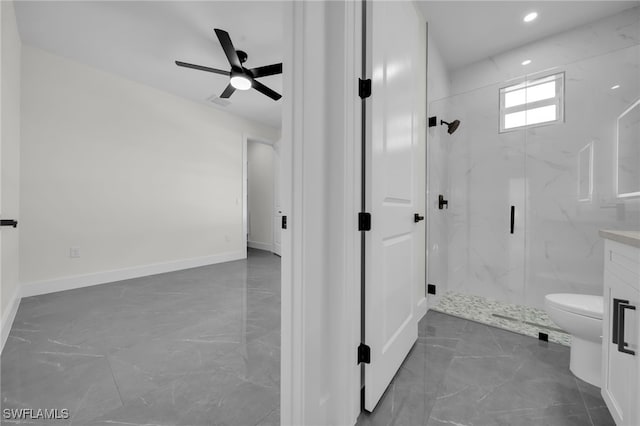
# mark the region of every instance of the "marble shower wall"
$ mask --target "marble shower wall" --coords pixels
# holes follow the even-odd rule
[[[619,199],[615,193],[616,124],[618,116],[640,97],[640,48],[638,35],[640,7],[624,13],[492,59],[493,75],[486,69],[475,74],[461,70],[454,73],[454,90],[469,90],[431,103],[430,113],[448,121],[459,119],[463,123],[453,135],[447,135],[445,125],[429,129],[431,158],[446,157],[444,163],[429,166],[434,170],[446,168],[440,179],[449,200],[449,210],[436,211],[431,232],[439,221],[447,223],[441,228],[448,236],[440,245],[448,248],[447,255],[439,258],[447,261],[446,289],[509,303],[542,308],[545,294],[553,292],[602,294],[603,244],[597,233],[598,229],[640,229],[640,198]],[[498,97],[500,88],[558,72],[565,72],[565,122],[499,134]],[[506,64],[506,58],[514,59],[532,52],[547,53],[544,71],[537,71],[512,79],[516,66]],[[509,231],[510,205],[516,207],[516,223],[513,235]],[[459,81],[464,75],[481,85],[473,89]],[[438,243],[438,238],[430,238],[431,246]],[[481,70],[477,63],[469,68]],[[520,60],[515,63],[521,72]],[[619,83],[619,90],[610,88]]]
[[[562,67],[565,72],[565,123],[528,129],[525,133],[526,149],[525,175],[527,180],[526,205],[526,249],[525,300],[529,306],[542,306],[545,294],[555,292],[602,294],[604,244],[597,231],[602,229],[640,230],[640,198],[617,198],[615,189],[617,130],[617,118],[640,98],[640,44],[630,47]],[[592,163],[589,168],[589,154],[584,156],[583,167],[579,167],[580,153],[592,150]],[[578,195],[580,180],[585,184],[583,194]],[[615,85],[621,85],[618,89],[610,89]]]

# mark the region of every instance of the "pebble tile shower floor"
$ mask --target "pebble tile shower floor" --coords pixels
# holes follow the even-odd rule
[[[549,341],[569,346],[571,342],[571,336],[560,329],[549,317],[545,310],[526,306],[506,303],[488,299],[480,296],[450,292],[443,296],[434,308],[434,310],[496,327],[537,338],[540,332],[547,334]]]

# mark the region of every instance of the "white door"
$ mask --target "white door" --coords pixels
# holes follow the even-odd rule
[[[274,231],[273,240],[273,252],[279,256],[281,256],[281,236],[282,216],[282,212],[280,192],[280,152],[279,154],[280,147],[278,142],[273,147],[273,157],[274,187],[274,211],[273,218],[274,216],[273,233]]]
[[[414,222],[414,215],[424,216],[425,170],[425,157],[424,134],[419,127],[425,123],[425,117],[419,116],[425,102],[424,86],[420,79],[426,80],[423,67],[424,53],[418,50],[424,45],[425,34],[420,32],[421,24],[411,2],[377,2],[369,2],[371,32],[369,53],[371,61],[372,95],[370,101],[371,114],[368,119],[367,178],[366,191],[367,209],[371,214],[371,231],[366,232],[365,261],[365,342],[371,349],[371,364],[365,364],[365,409],[372,411],[417,339],[418,312],[416,306],[418,288],[424,298],[425,262],[425,221]]]

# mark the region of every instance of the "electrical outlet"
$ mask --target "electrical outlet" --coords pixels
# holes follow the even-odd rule
[[[72,258],[79,258],[80,256],[80,248],[78,247],[71,247],[69,253],[69,257]]]

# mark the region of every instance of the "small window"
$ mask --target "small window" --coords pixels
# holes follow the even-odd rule
[[[550,124],[563,121],[564,103],[564,72],[500,89],[500,133],[530,127]]]

